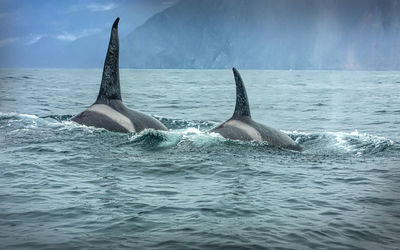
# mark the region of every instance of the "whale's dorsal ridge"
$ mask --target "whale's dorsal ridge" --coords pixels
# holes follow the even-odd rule
[[[251,117],[250,108],[246,91],[243,81],[237,69],[233,67],[232,71],[233,70],[236,86],[236,104],[234,112],[232,118],[234,118]]]
[[[103,71],[102,79],[99,93],[97,98],[96,103],[107,103],[111,100],[121,100],[120,82],[119,75],[119,47],[118,28],[119,16],[115,21],[112,27],[109,44],[105,61]]]
[[[117,18],[112,26],[110,38],[104,66],[102,79],[99,93],[96,102],[84,111],[71,118],[72,121],[82,125],[91,126],[99,128],[103,128],[109,131],[127,133],[134,132],[138,133],[145,129],[168,130],[161,122],[154,118],[141,112],[129,109],[122,103],[121,96],[119,73],[119,51],[118,26],[119,18]]]
[[[223,137],[228,139],[246,141],[263,141],[268,143],[268,145],[280,147],[300,151],[303,149],[286,134],[280,131],[256,122],[251,119],[250,109],[247,95],[245,87],[239,72],[234,68],[233,69],[236,85],[236,104],[234,114],[229,120],[224,122],[211,130],[210,132],[218,133]]]

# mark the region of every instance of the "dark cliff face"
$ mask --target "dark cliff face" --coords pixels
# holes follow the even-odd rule
[[[184,0],[155,15],[121,42],[121,64],[126,67],[149,68],[228,68],[235,66],[240,68],[273,69],[400,69],[400,0],[282,0],[278,1],[270,0]]]

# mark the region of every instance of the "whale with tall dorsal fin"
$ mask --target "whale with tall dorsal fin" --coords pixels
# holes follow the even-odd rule
[[[229,139],[247,141],[263,141],[268,143],[268,145],[275,146],[292,150],[302,151],[302,147],[295,142],[287,135],[282,132],[275,129],[256,122],[252,120],[249,103],[245,87],[242,79],[235,67],[233,70],[236,86],[236,106],[233,115],[230,119],[211,130],[209,132],[217,133],[225,138]]]
[[[139,132],[145,129],[166,130],[168,129],[160,122],[154,118],[141,112],[129,109],[122,103],[119,74],[119,49],[118,26],[119,18],[117,18],[112,26],[110,39],[107,53],[105,61],[100,89],[96,102],[84,111],[71,119],[73,121],[83,125],[106,129],[107,130],[115,132],[123,132],[127,133],[132,132]]]

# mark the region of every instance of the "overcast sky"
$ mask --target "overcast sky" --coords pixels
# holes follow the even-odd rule
[[[5,49],[9,46],[18,44],[20,46],[31,46],[45,38],[53,38],[61,41],[72,42],[84,37],[102,34],[109,37],[109,32],[111,25],[116,17],[119,16],[123,25],[120,25],[120,35],[124,36],[135,28],[140,25],[148,18],[154,14],[172,5],[177,0],[124,0],[108,1],[100,0],[98,1],[92,0],[0,0],[0,49]]]

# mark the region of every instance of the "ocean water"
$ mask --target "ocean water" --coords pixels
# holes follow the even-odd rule
[[[121,134],[75,124],[68,120],[92,104],[97,97],[102,70],[31,69],[4,70],[0,70],[0,249],[114,249],[119,248],[142,249],[400,249],[400,72],[281,71],[241,71],[247,90],[254,120],[282,130],[306,149],[302,153],[271,147],[263,143],[231,141],[205,132],[231,116],[235,105],[235,87],[232,72],[228,70],[120,70],[123,101],[127,106],[153,115],[169,128],[169,132],[146,130],[139,134]]]

